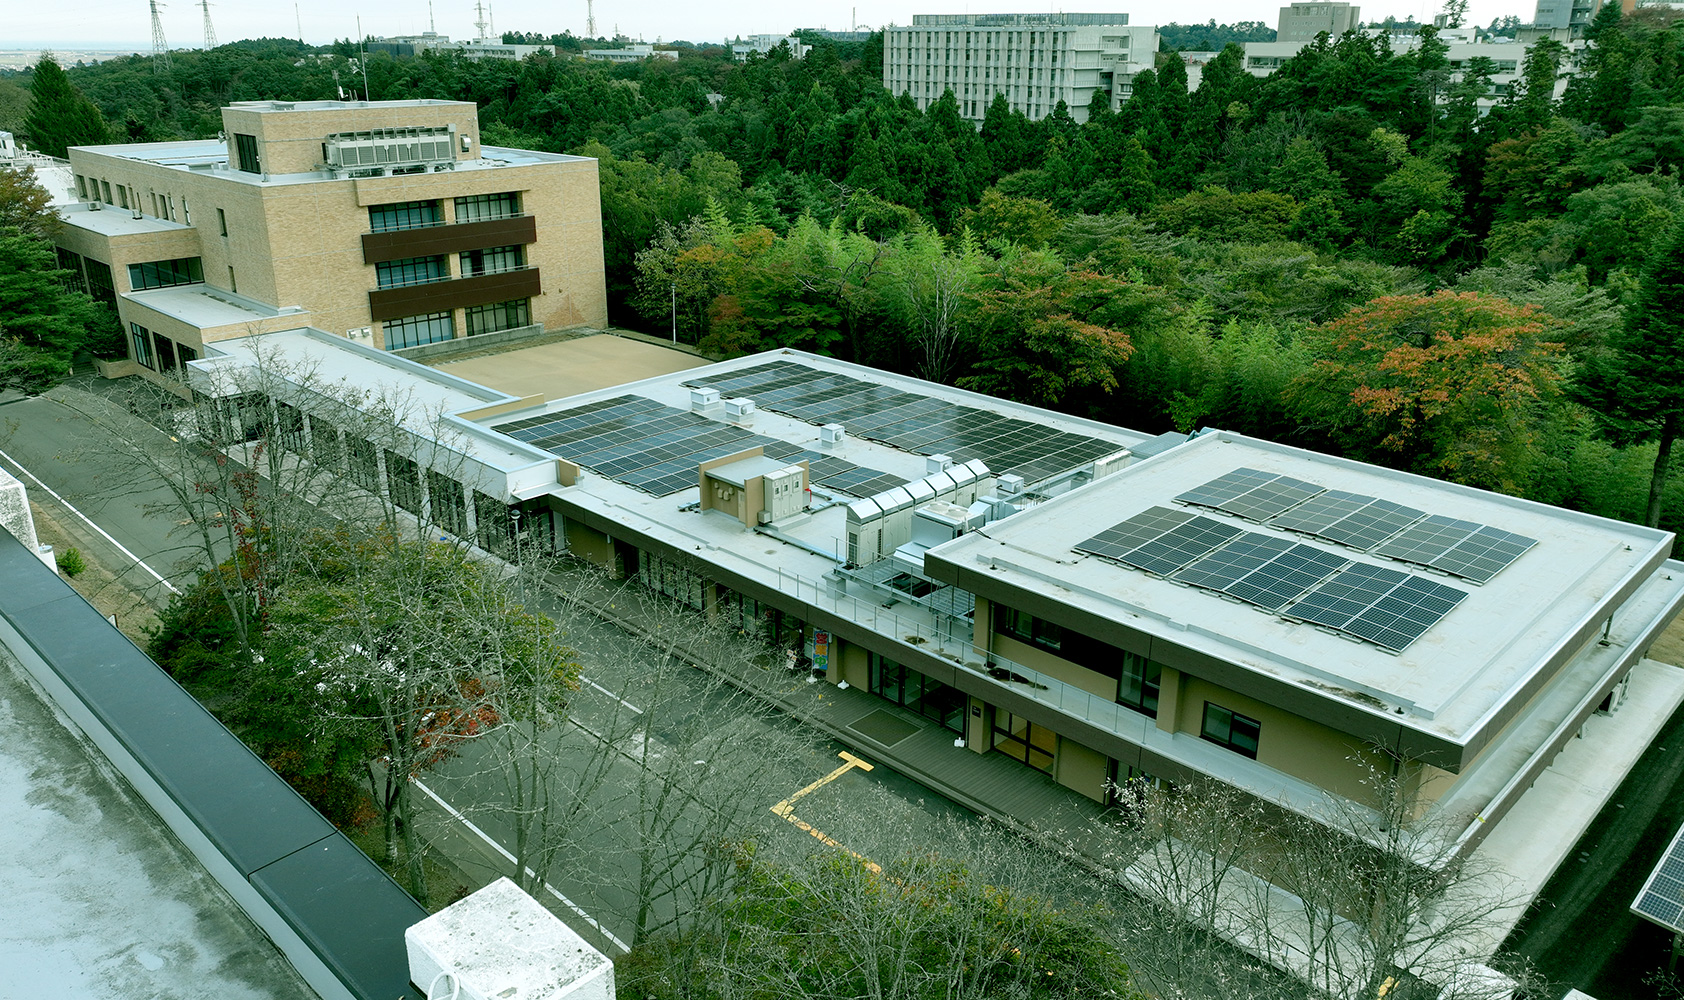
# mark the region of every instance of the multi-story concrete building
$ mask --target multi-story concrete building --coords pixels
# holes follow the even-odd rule
[[[1360,8],[1345,2],[1294,2],[1290,6],[1279,8],[1277,27],[1277,42],[1295,42],[1305,45],[1324,32],[1336,38],[1347,31],[1361,27]]]
[[[1113,111],[1130,95],[1135,74],[1153,67],[1159,40],[1154,26],[1129,26],[1127,14],[993,14],[915,15],[911,27],[891,26],[884,28],[884,85],[895,95],[908,94],[924,109],[950,90],[957,96],[962,117],[981,122],[996,93],[1004,95],[1012,108],[1035,120],[1047,116],[1062,101],[1076,121],[1084,121],[1095,92],[1105,94]]]
[[[522,531],[811,659],[831,682],[868,691],[974,753],[1003,754],[1084,796],[1106,802],[1128,779],[1217,779],[1278,807],[1321,818],[1368,802],[1374,765],[1406,778],[1419,812],[1466,851],[1500,834],[1558,862],[1578,835],[1559,800],[1526,796],[1568,746],[1584,767],[1624,767],[1684,698],[1684,671],[1644,658],[1684,603],[1684,565],[1670,560],[1671,534],[1216,431],[1155,437],[798,352],[754,356],[555,400],[497,393],[320,333],[296,331],[218,345],[227,356],[196,363],[197,371],[245,363],[260,342],[318,374],[399,387],[452,413],[464,459],[439,472],[421,470],[436,443],[407,456],[370,450],[359,483],[405,483],[400,504],[455,534],[504,547],[505,505],[520,504]],[[346,440],[315,449],[301,430],[299,453],[340,456],[359,450]],[[299,427],[341,433],[307,412]],[[1595,717],[1620,712],[1612,730]]]
[[[217,340],[307,325],[378,347],[396,349],[520,329],[606,325],[597,162],[588,158],[483,146],[473,103],[411,100],[383,102],[245,102],[223,109],[224,139],[74,148],[68,153],[78,202],[59,208],[64,224],[56,239],[62,261],[97,295],[113,303],[130,337],[130,369],[161,380]]]
[[[811,50],[811,46],[803,43],[796,36],[775,34],[758,34],[739,39],[730,44],[735,61],[745,62],[751,54],[765,55],[782,45],[787,45],[792,58],[803,59]]]
[[[1537,0],[1531,26],[1538,28],[1566,29],[1572,39],[1582,38],[1584,31],[1595,18],[1604,4],[1604,0]],[[1639,6],[1637,0],[1619,0],[1622,13],[1630,14]]]
[[[675,50],[669,49],[656,50],[651,44],[637,43],[620,48],[604,49],[589,49],[584,51],[584,57],[589,60],[616,63],[638,62],[647,59],[659,59],[676,60],[680,54]]]

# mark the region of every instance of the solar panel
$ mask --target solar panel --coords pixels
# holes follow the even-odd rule
[[[981,458],[995,474],[1017,474],[1032,484],[1119,451],[1119,443],[1064,431],[978,407],[967,406],[781,360],[736,371],[688,379],[685,385],[718,387],[722,394],[752,396],[760,408],[817,424],[842,422],[853,436],[884,443],[918,455],[945,454],[960,462]]]
[[[1248,532],[1202,559],[1193,563],[1175,575],[1177,581],[1212,590],[1221,591],[1265,565],[1277,556],[1292,548],[1295,543],[1285,538],[1253,532]]]
[[[1374,497],[1337,490],[1328,490],[1274,517],[1270,522],[1273,526],[1288,530],[1318,535],[1325,529],[1374,501]]]
[[[1408,578],[1409,574],[1395,570],[1354,562],[1284,610],[1286,616],[1340,630]]]
[[[1375,550],[1376,554],[1426,566],[1480,528],[1478,523],[1460,520],[1440,515],[1429,515],[1393,536]]]
[[[1430,562],[1434,568],[1480,583],[1486,582],[1538,542],[1534,539],[1487,526],[1482,527]]]
[[[1277,611],[1350,562],[1340,556],[1304,544],[1295,544],[1256,571],[1224,588],[1224,592],[1270,611]]]
[[[1260,484],[1250,491],[1219,504],[1220,509],[1253,520],[1262,521],[1279,514],[1314,496],[1326,492],[1324,487],[1285,476],[1278,476],[1268,482]]]
[[[1364,551],[1389,538],[1422,518],[1426,512],[1386,500],[1374,499],[1371,503],[1321,532],[1322,537]]]
[[[1242,533],[1242,529],[1234,525],[1203,517],[1194,517],[1187,522],[1173,528],[1157,539],[1145,543],[1117,558],[1121,561],[1148,572],[1167,575],[1203,556],[1219,545]]]
[[[1676,933],[1684,933],[1684,828],[1681,828],[1662,855],[1631,906],[1632,912]]]
[[[1176,496],[1175,500],[1179,502],[1217,508],[1227,501],[1250,491],[1263,483],[1279,477],[1275,474],[1248,468],[1240,468]]]
[[[1075,550],[1102,556],[1119,561],[1122,555],[1182,524],[1194,519],[1195,515],[1173,509],[1155,506],[1109,528],[1074,546]]]
[[[1411,576],[1345,626],[1344,631],[1394,651],[1401,651],[1458,605],[1468,595],[1465,591],[1429,580]]]

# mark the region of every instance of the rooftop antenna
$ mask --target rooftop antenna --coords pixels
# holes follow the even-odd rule
[[[370,101],[370,95],[366,68],[367,62],[366,37],[360,28],[360,14],[356,20],[359,39],[359,48],[360,56],[359,61],[364,83],[364,102]]]
[[[490,29],[491,36],[496,36],[494,17],[494,10],[490,4],[487,4],[487,11],[490,21]]]
[[[299,6],[295,2],[295,22],[297,29],[298,40],[303,44],[301,21],[301,16],[299,13]]]
[[[217,47],[217,39],[211,19],[209,9],[209,0],[199,0],[203,11],[203,26],[204,40],[203,47],[207,52]]]
[[[595,38],[597,30],[594,15],[594,0],[586,0],[587,6],[587,11],[586,38]]]
[[[429,0],[429,34],[436,34],[436,24],[434,18],[433,5],[432,0]]]
[[[155,73],[162,73],[168,71],[170,67],[170,60],[169,49],[163,30],[159,13],[160,7],[167,6],[156,0],[149,0],[150,6],[152,29],[152,44],[154,60],[153,68]]]
[[[483,41],[486,37],[486,30],[487,26],[485,18],[484,5],[480,0],[476,0],[475,6],[477,18],[475,24],[477,31],[477,38]]]

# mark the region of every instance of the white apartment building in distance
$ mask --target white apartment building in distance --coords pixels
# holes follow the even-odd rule
[[[952,89],[964,118],[981,122],[996,93],[1004,95],[1012,108],[1035,120],[1047,116],[1063,100],[1075,121],[1084,122],[1094,93],[1105,92],[1114,111],[1130,94],[1134,75],[1152,67],[1159,40],[1154,26],[1129,26],[1127,14],[1063,13],[1031,14],[988,14],[915,15],[911,26],[889,26],[884,29],[884,84],[894,95],[909,94],[924,110]]]
[[[1279,8],[1277,27],[1277,42],[1296,42],[1307,44],[1323,31],[1336,38],[1348,30],[1361,27],[1360,7],[1344,2],[1294,2],[1289,6]]]

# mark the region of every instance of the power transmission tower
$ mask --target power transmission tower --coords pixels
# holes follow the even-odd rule
[[[594,0],[586,0],[587,4],[587,13],[586,38],[595,38],[597,30],[594,15]]]
[[[486,31],[487,27],[486,23],[483,3],[477,1],[475,6],[477,18],[475,24],[477,31],[477,38],[483,41],[486,37]]]
[[[153,67],[155,73],[162,73],[168,71],[170,67],[169,49],[164,33],[159,13],[160,7],[167,6],[156,0],[149,0],[150,5],[152,29],[152,44],[154,60]]]
[[[200,0],[200,5],[203,10],[203,25],[204,41],[203,46],[206,51],[216,48],[218,43],[209,10],[209,0]]]

